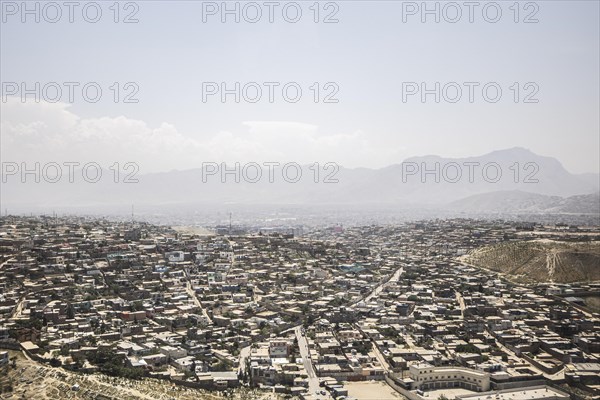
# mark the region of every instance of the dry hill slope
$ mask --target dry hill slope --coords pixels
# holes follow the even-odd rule
[[[468,263],[505,274],[510,280],[530,283],[535,282],[555,282],[560,283],[600,281],[600,242],[562,242],[546,240],[527,241],[503,243],[474,250],[463,259]]]

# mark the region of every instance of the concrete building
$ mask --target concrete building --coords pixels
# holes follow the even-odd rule
[[[488,391],[490,388],[490,373],[459,367],[435,367],[429,364],[422,363],[410,365],[409,370],[409,375],[413,382],[411,389],[429,390],[458,387],[478,392]]]

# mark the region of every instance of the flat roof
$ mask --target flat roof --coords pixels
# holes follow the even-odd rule
[[[539,387],[522,388],[498,391],[493,391],[479,394],[456,396],[460,399],[475,400],[530,400],[553,399],[560,398],[569,399],[569,396],[562,392],[547,386],[537,386]]]
[[[30,341],[20,343],[23,349],[28,350],[36,350],[40,348],[37,345]]]

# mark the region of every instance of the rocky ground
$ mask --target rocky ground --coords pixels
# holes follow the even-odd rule
[[[10,357],[16,357],[14,368],[11,362],[7,366],[0,368],[0,399],[72,399],[125,400],[142,399],[155,400],[186,399],[214,400],[225,399],[250,400],[259,399],[263,400],[272,399],[276,400],[275,395],[239,390],[232,393],[214,393],[175,385],[169,382],[154,379],[132,380],[107,376],[100,374],[94,374],[88,375],[75,373],[36,362],[25,357],[21,352],[9,351]]]

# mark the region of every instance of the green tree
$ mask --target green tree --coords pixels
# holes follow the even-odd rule
[[[54,357],[50,360],[50,365],[53,367],[59,367],[63,364],[62,363],[58,358]]]
[[[73,305],[69,302],[67,305],[66,313],[67,319],[72,319],[75,317],[75,313]]]

